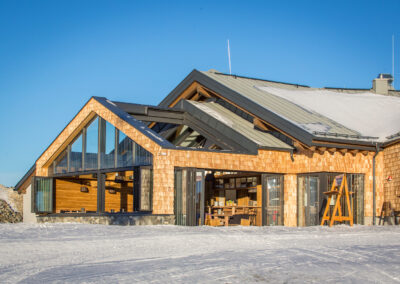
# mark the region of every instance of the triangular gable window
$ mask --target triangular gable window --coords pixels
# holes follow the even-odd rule
[[[109,123],[100,117],[96,117],[89,123],[54,161],[50,170],[55,174],[71,173],[76,172],[104,169],[126,168],[135,166],[152,165],[153,157],[151,153],[147,151]]]

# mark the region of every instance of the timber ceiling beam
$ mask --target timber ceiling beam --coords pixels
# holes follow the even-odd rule
[[[348,151],[354,156],[360,151],[356,149]]]
[[[330,154],[334,154],[337,150],[337,148],[331,147],[333,148],[328,148],[327,150]]]
[[[253,119],[253,123],[255,127],[257,127],[262,130],[267,131],[269,131],[270,130],[265,123],[264,123],[259,119],[255,117]]]
[[[367,156],[369,153],[369,151],[361,151],[361,153],[365,156]]]

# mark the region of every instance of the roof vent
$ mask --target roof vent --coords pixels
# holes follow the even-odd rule
[[[394,87],[392,86],[393,80],[393,76],[390,74],[381,74],[383,73],[379,74],[377,78],[373,80],[373,91],[378,94],[388,94],[389,90],[394,90]]]
[[[213,73],[221,73],[217,70],[215,69],[211,69],[206,72]]]

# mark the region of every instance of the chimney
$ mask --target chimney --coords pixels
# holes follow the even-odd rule
[[[388,94],[389,90],[394,90],[394,87],[392,86],[393,80],[393,76],[390,74],[379,74],[377,78],[373,80],[373,91],[378,94],[384,94],[384,95]]]

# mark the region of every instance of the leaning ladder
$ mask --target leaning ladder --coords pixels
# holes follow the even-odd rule
[[[340,222],[349,221],[351,226],[353,226],[353,217],[352,210],[350,205],[350,201],[349,194],[353,193],[348,191],[347,179],[346,174],[342,174],[342,180],[339,186],[338,182],[341,176],[334,177],[335,178],[330,191],[323,193],[328,196],[328,200],[321,223],[321,227],[326,223],[324,222],[328,220],[330,228],[335,222]],[[345,202],[347,206],[348,212],[348,216],[343,216],[340,203],[343,196],[345,198]],[[331,216],[328,215],[329,210],[331,201],[334,195],[336,196],[335,205]],[[344,193],[342,192],[344,188]]]

